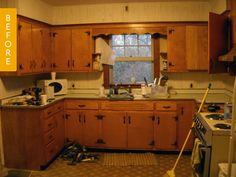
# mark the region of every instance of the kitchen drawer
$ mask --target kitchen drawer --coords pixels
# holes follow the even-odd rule
[[[52,129],[56,127],[56,123],[55,122],[54,117],[52,117],[48,119],[44,119],[42,120],[43,128],[44,132],[47,132]]]
[[[43,110],[43,116],[46,120],[48,118],[57,112],[61,111],[61,109],[62,111],[64,107],[64,103],[61,101],[48,107]]]
[[[55,139],[55,132],[53,128],[52,130],[44,134],[44,144],[47,145]]]
[[[155,105],[155,110],[162,111],[176,111],[177,109],[177,103],[173,101],[159,101],[161,102],[156,102]]]
[[[65,108],[68,109],[97,109],[99,108],[99,104],[98,101],[94,100],[66,100],[65,103]]]
[[[153,102],[149,101],[103,101],[101,104],[101,109],[106,110],[125,110],[123,111],[130,110],[139,111],[144,110],[148,110],[153,111]]]
[[[46,160],[47,162],[51,160],[57,153],[56,143],[57,142],[53,141],[47,145],[45,149]]]

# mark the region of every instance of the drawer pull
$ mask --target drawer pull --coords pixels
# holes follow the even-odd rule
[[[77,106],[81,108],[87,106],[85,105],[79,105]]]
[[[169,106],[163,106],[163,108],[168,109],[172,107]]]

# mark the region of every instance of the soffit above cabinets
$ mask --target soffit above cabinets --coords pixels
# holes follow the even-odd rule
[[[87,1],[81,0],[49,0],[41,0],[44,2],[49,4],[53,6],[58,6],[75,5],[92,4],[99,4],[116,3],[124,3],[141,2],[166,2],[183,1],[195,1],[200,2],[198,1],[207,2],[210,0],[85,0]]]

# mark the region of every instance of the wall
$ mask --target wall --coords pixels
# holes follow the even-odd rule
[[[210,11],[210,7],[208,2],[189,2],[156,2],[134,3],[125,3],[105,4],[87,5],[67,6],[63,6],[53,7],[53,24],[69,24],[92,23],[97,23],[120,22],[136,22],[171,21],[208,21],[208,12]],[[128,11],[125,10],[125,6],[128,6]]]
[[[212,12],[220,14],[226,10],[226,4],[227,6],[226,1],[227,0],[209,0],[210,5],[211,9],[211,13]]]

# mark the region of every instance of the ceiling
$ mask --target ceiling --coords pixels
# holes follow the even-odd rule
[[[138,2],[164,2],[185,1],[201,1],[205,2],[210,0],[42,0],[42,1],[47,3],[53,6],[59,6],[70,5],[74,5],[91,4],[96,4],[113,3],[121,3]]]

